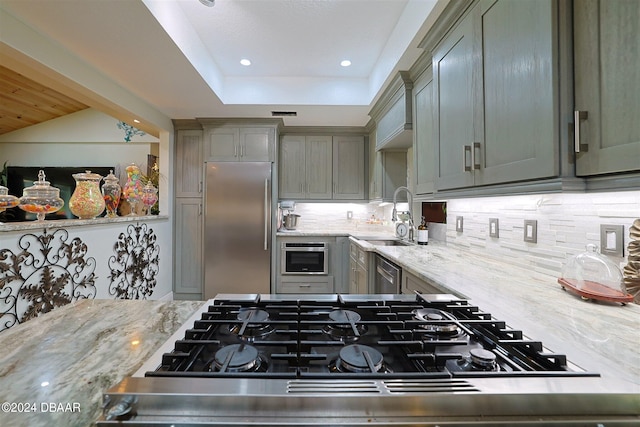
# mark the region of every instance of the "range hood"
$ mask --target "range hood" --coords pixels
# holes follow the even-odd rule
[[[376,150],[405,150],[411,147],[413,143],[412,120],[412,96],[413,82],[410,80],[409,73],[405,71],[400,71],[396,76],[369,114],[376,123]]]

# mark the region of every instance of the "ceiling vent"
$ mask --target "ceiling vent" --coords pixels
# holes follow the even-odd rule
[[[273,111],[271,112],[273,117],[293,117],[297,116],[297,112],[293,111]]]

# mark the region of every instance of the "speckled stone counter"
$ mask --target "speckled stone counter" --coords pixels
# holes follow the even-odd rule
[[[0,415],[0,426],[25,427],[47,426],[84,427],[94,424],[101,412],[102,393],[136,371],[204,302],[188,301],[148,301],[80,300],[0,333],[0,401],[4,403]]]
[[[495,318],[505,321],[512,329],[520,329],[531,339],[541,341],[551,352],[566,354],[570,361],[589,371],[598,372],[604,377],[624,379],[637,384],[640,394],[640,306],[636,304],[624,305],[584,301],[579,297],[562,290],[556,278],[511,265],[507,260],[501,262],[476,255],[432,241],[428,246],[375,246],[353,238],[350,239],[366,250],[381,254],[407,271],[442,290],[468,299],[482,310],[491,313]]]

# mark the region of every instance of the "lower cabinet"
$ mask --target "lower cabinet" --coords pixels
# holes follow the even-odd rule
[[[368,261],[369,257],[367,252],[363,250],[357,245],[355,243],[351,243],[350,247],[349,268],[350,273],[349,276],[349,294],[366,294],[370,293],[368,283]]]
[[[313,276],[309,275],[305,276],[296,276],[280,276],[278,279],[276,289],[277,293],[286,294],[330,294],[334,293],[334,276]]]
[[[406,270],[403,270],[402,275],[402,293],[407,294],[412,294],[416,292],[428,294],[450,293],[442,289],[425,281],[410,273]]]
[[[203,249],[202,198],[175,198],[175,256],[174,299],[181,299],[198,300],[202,299],[203,289]]]

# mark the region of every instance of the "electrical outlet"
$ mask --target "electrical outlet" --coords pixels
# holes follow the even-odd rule
[[[353,218],[353,211],[347,211],[347,219],[350,220]]]
[[[499,238],[499,222],[498,218],[490,218],[489,221],[489,233],[490,237],[495,238]]]
[[[463,231],[463,216],[457,216],[456,219],[456,232],[458,232],[462,233]]]
[[[537,243],[537,220],[524,220],[524,242]]]
[[[610,225],[600,224],[600,252],[604,254],[622,257],[624,256],[623,236],[624,230],[624,225]]]

